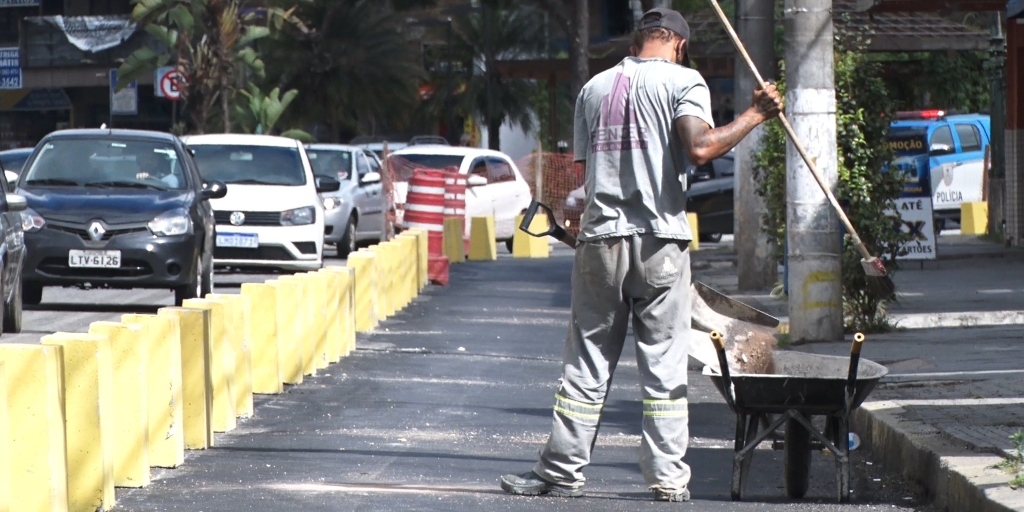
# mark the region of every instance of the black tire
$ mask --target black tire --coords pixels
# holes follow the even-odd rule
[[[22,282],[21,289],[22,287],[22,303],[28,305],[37,305],[41,303],[43,291],[43,286],[35,283],[28,283]]]
[[[787,496],[793,499],[800,499],[804,497],[808,489],[811,460],[810,432],[795,419],[788,419],[786,422],[784,444],[785,449],[784,458],[784,479]]]
[[[4,304],[2,327],[3,333],[20,333],[22,329],[22,321],[23,301],[22,303],[23,290],[20,281],[21,281],[20,275],[14,287],[11,299]]]
[[[513,245],[513,240],[515,239],[509,239],[504,242],[509,253],[512,254],[514,246]]]
[[[699,235],[699,242],[718,243],[721,241],[723,234],[721,233],[714,233],[712,234],[703,234]]]
[[[354,216],[350,216],[345,227],[345,231],[341,239],[337,245],[337,252],[338,258],[347,258],[350,253],[355,252],[356,248],[356,232],[357,222]]]
[[[202,264],[204,258],[200,257],[195,266],[196,270],[191,280],[185,285],[174,288],[175,300],[175,305],[180,307],[185,300],[197,298],[201,298],[203,294],[206,271],[206,265]]]

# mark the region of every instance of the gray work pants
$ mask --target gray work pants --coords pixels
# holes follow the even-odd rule
[[[686,334],[690,326],[690,262],[686,242],[643,236],[634,236],[580,244],[576,250],[572,279],[571,321],[565,347],[562,379],[555,398],[552,432],[533,471],[550,482],[579,486],[583,485],[582,469],[589,463],[598,430],[601,411],[623,348],[629,322],[632,317],[643,404],[642,435],[640,465],[647,485],[677,492],[687,486],[691,470],[682,460],[688,444],[687,387],[687,359],[689,351]]]

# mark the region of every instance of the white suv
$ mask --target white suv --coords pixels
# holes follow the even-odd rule
[[[318,192],[337,191],[339,182],[327,177],[314,178],[311,166],[302,144],[294,139],[264,135],[228,134],[212,134],[182,137],[192,154],[205,181],[217,180],[230,185],[227,196],[210,201],[215,213],[216,231],[214,262],[216,266],[238,268],[260,267],[287,270],[313,270],[321,267],[324,232],[324,210]]]
[[[497,241],[505,241],[509,246],[516,229],[515,218],[529,207],[531,200],[530,189],[513,160],[503,153],[486,149],[437,145],[414,145],[394,152],[390,155],[392,167],[396,175],[396,203],[405,204],[407,181],[415,168],[458,170],[462,174],[467,175],[468,186],[466,193],[466,228],[468,233],[470,218],[478,216],[493,216],[495,220],[495,233]]]

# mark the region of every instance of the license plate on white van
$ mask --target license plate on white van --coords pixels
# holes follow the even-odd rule
[[[252,248],[254,249],[259,247],[259,240],[257,234],[232,233],[217,233],[215,242],[217,247],[242,248]]]
[[[121,251],[76,250],[70,250],[68,260],[69,267],[76,268],[119,268],[121,261]]]

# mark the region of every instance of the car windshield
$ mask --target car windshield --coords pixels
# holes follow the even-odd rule
[[[166,142],[104,137],[98,138],[52,139],[44,143],[37,155],[28,165],[22,183],[28,186],[85,186],[105,188],[131,188],[169,190],[185,189],[186,181],[174,146]]]
[[[31,154],[31,151],[27,151],[23,152],[19,151],[6,154],[0,153],[0,162],[5,170],[16,172],[21,172],[22,169],[28,158]]]
[[[296,186],[306,184],[306,177],[297,148],[268,146],[198,144],[190,146],[202,177],[208,181],[219,181],[229,184],[246,184]]]
[[[887,137],[887,142],[896,157],[905,156],[923,155],[928,153],[928,146],[926,142],[926,131],[922,129],[891,129]]]
[[[319,177],[324,176],[335,178],[341,180],[348,179],[351,174],[353,160],[351,151],[339,150],[317,149],[307,149],[307,155],[309,159],[315,175]]]

